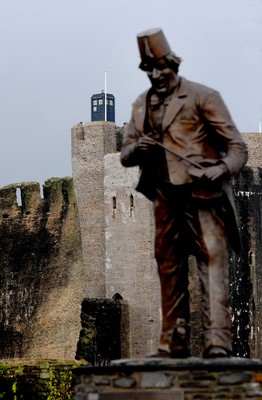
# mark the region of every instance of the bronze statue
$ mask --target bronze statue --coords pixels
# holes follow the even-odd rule
[[[227,238],[235,251],[239,251],[239,238],[232,189],[230,181],[239,171],[247,161],[247,149],[219,93],[212,89],[179,76],[178,71],[181,60],[171,49],[161,29],[157,28],[140,33],[137,37],[141,60],[140,68],[147,73],[152,87],[140,95],[133,105],[132,115],[121,151],[121,162],[125,167],[140,166],[141,174],[137,189],[153,202],[156,228],[155,241],[155,252],[161,285],[163,320],[159,349],[156,355],[180,358],[190,357],[190,316],[188,282],[188,257],[191,253],[196,257],[201,285],[202,295],[201,309],[203,318],[204,358],[228,357],[232,351],[228,291],[228,265]]]

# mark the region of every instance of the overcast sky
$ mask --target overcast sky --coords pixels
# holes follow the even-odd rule
[[[219,90],[230,110],[233,118],[241,132],[258,132],[259,121],[262,116],[262,0],[29,0],[0,0],[0,97],[0,127],[1,131],[0,164],[0,186],[23,181],[37,181],[42,184],[47,178],[71,176],[71,128],[75,123],[90,121],[90,97],[104,88],[104,73],[107,69],[107,88],[116,98],[116,124],[120,126],[129,121],[132,101],[149,86],[146,74],[138,69],[139,57],[136,40],[136,34],[146,29],[159,27],[163,29],[172,49],[183,59],[180,70],[181,75]]]

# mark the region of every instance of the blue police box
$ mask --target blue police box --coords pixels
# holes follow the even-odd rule
[[[106,105],[107,115],[105,119],[105,94],[103,90],[101,93],[92,95],[91,100],[91,121],[105,121],[115,122],[115,97],[111,94],[107,93],[106,96],[106,101],[107,101]]]

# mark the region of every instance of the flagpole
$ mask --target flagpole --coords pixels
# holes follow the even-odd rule
[[[107,71],[105,71],[105,121],[107,121]]]
[[[262,105],[260,105],[260,116],[259,125],[258,129],[259,133],[262,133]]]

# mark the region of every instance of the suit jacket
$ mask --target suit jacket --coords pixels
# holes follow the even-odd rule
[[[227,178],[223,183],[223,188],[229,208],[231,208],[230,215],[232,215],[236,226],[236,219],[232,188],[229,180],[236,175],[247,161],[247,148],[240,134],[233,121],[227,108],[218,92],[203,85],[180,78],[165,112],[162,124],[162,143],[171,150],[198,163],[209,160],[215,163],[221,161],[227,166],[228,173]],[[132,115],[121,150],[121,161],[124,166],[128,167],[139,165],[141,169],[140,179],[137,189],[153,201],[155,188],[154,163],[154,155],[148,151],[146,155],[137,149],[137,141],[141,135],[149,133],[146,115],[147,107],[147,99],[150,94],[150,90],[140,95],[133,105]],[[170,180],[175,186],[192,182],[192,178],[188,172],[189,164],[166,150],[167,167]],[[152,137],[159,138],[159,132],[152,131]],[[234,236],[236,231],[234,228]]]

